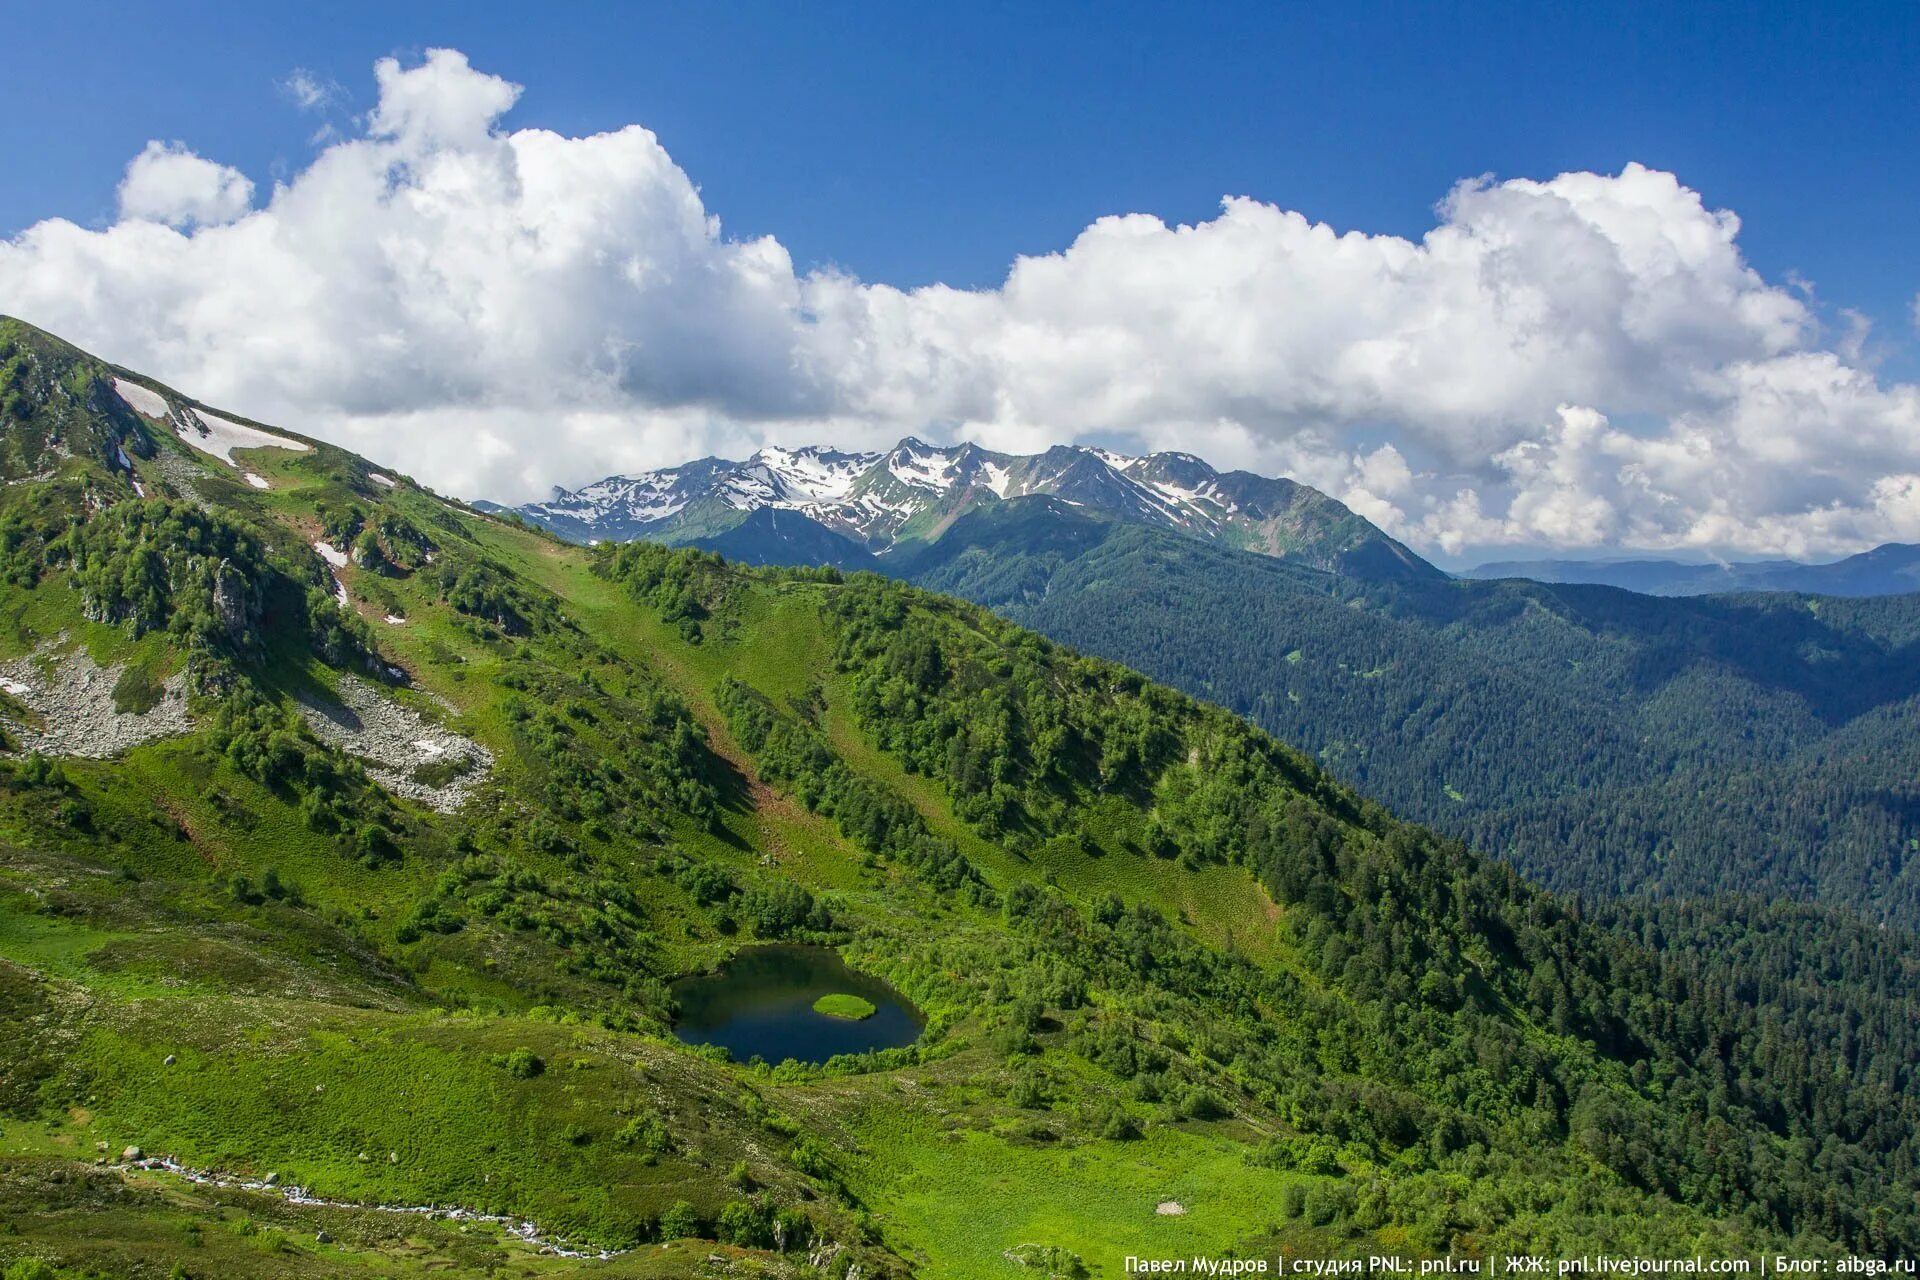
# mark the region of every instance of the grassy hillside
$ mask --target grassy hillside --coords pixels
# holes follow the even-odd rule
[[[74,449],[46,477],[0,491],[0,701],[9,751],[0,770],[0,1154],[0,1262],[72,1275],[734,1274],[864,1276],[1118,1275],[1125,1254],[1483,1255],[1500,1250],[1899,1252],[1916,1247],[1913,951],[1896,935],[1865,947],[1842,920],[1782,917],[1766,935],[1733,912],[1683,921],[1593,920],[1463,847],[1397,821],[1247,723],[962,604],[868,575],[746,569],[696,551],[576,547],[463,507],[335,448],[216,414],[208,439],[182,433],[187,398],[151,383],[165,410],[116,428],[137,437],[125,467]],[[765,940],[826,945],[910,998],[927,1022],[918,1043],[814,1064],[738,1062],[674,1039],[672,981]],[[70,352],[58,386],[127,377]]]
[[[1920,595],[1851,601],[1785,594],[1659,600],[1602,587],[1518,582],[1387,583],[1341,578],[1037,504],[969,517],[920,557],[888,570],[993,607],[1014,620],[1124,663],[1247,716],[1398,812],[1510,859],[1526,873],[1568,893],[1684,897],[1739,892],[1817,901],[1911,928],[1920,923],[1920,735]]]

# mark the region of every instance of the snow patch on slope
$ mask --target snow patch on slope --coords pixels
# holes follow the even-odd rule
[[[183,410],[175,430],[182,440],[197,450],[215,457],[236,470],[240,469],[232,454],[233,450],[272,447],[297,452],[310,451],[310,445],[291,438],[235,422],[205,410]],[[262,479],[256,487],[267,487]]]
[[[741,510],[751,510],[775,504],[780,495],[771,474],[763,467],[751,467],[723,481],[720,497],[728,505]]]
[[[1205,504],[1217,507],[1227,505],[1220,500],[1214,487],[1210,484],[1203,489],[1189,489],[1164,481],[1149,481],[1147,486],[1162,499],[1203,520],[1213,523],[1218,522],[1205,508]]]
[[[534,505],[533,510],[592,523],[610,518],[642,522],[664,519],[683,509],[689,499],[675,487],[676,476],[670,471],[642,473],[633,477],[611,476],[574,492],[557,494],[551,502]]]
[[[811,447],[789,450],[775,446],[765,446],[749,462],[757,464],[778,481],[785,497],[806,499],[816,502],[835,502],[843,500],[850,494],[855,484],[877,459],[877,454],[841,454],[831,450]]]
[[[114,378],[113,385],[116,393],[135,411],[150,419],[165,420],[168,416],[169,410],[165,399],[148,388],[121,378]]]
[[[888,471],[901,482],[913,487],[944,491],[953,485],[956,458],[948,452],[921,444],[917,441],[909,441],[898,447],[888,458]]]

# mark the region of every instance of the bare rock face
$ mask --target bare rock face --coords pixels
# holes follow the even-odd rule
[[[148,710],[120,710],[113,695],[124,668],[99,666],[83,650],[57,656],[42,653],[0,667],[0,687],[31,711],[32,720],[12,726],[22,748],[51,756],[109,758],[142,743],[187,732],[192,729],[187,710],[186,677],[176,673],[160,685],[158,698]]]
[[[445,813],[457,809],[491,767],[494,757],[484,746],[444,727],[383,693],[377,686],[353,676],[340,677],[337,700],[303,696],[300,707],[315,735],[360,760],[369,774],[395,793],[421,802]]]
[[[204,511],[214,509],[197,486],[197,482],[205,478],[203,471],[191,461],[170,450],[157,450],[153,461],[164,482],[163,492],[170,487],[181,500],[188,502]]]
[[[214,573],[213,609],[220,626],[230,639],[237,642],[245,638],[258,618],[258,604],[251,586],[243,576],[224,559]]]

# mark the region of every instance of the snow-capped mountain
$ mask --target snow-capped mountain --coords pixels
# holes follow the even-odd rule
[[[525,517],[577,542],[664,537],[670,529],[688,528],[715,533],[737,523],[737,515],[763,508],[800,511],[830,507],[842,500],[879,455],[841,453],[828,449],[808,448],[790,451],[769,446],[742,463],[709,457],[671,468],[628,476],[612,476],[574,491],[557,489],[549,501],[517,508]]]
[[[726,544],[736,554],[751,541],[743,529],[751,512],[791,512],[838,538],[830,544],[808,533],[809,560],[848,540],[835,562],[932,542],[960,515],[979,504],[1043,496],[1119,521],[1162,527],[1323,568],[1380,577],[1439,576],[1439,571],[1335,500],[1305,485],[1241,471],[1218,472],[1197,456],[1173,451],[1137,457],[1080,446],[1057,446],[1037,455],[1000,454],[969,444],[937,446],[909,437],[884,453],[848,453],[812,446],[794,449],[767,446],[740,463],[712,458],[631,476],[614,476],[516,509],[523,517],[573,541],[646,540],[705,546],[738,529]],[[779,529],[789,539],[803,526],[789,520],[752,522],[752,531]]]

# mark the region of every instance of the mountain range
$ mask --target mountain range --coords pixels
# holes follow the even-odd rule
[[[1836,596],[1877,596],[1920,591],[1920,545],[1889,543],[1830,563],[1808,563],[1790,560],[1742,562],[1694,563],[1659,559],[1502,561],[1479,565],[1461,575],[1478,579],[1523,578],[1541,582],[1609,585],[1646,594],[1672,596],[1761,591],[1784,591]]]
[[[1441,578],[1440,571],[1335,500],[1309,486],[1241,471],[1219,472],[1192,454],[1166,452],[1137,457],[1091,448],[1061,445],[1035,455],[998,454],[971,444],[937,447],[909,437],[883,453],[845,453],[826,448],[763,448],[741,463],[711,458],[632,476],[616,476],[515,509],[520,516],[575,542],[646,540],[723,550],[750,563],[830,563],[851,567],[865,555],[884,557],[935,541],[960,516],[985,505],[1043,495],[1094,513],[1355,576],[1415,580]],[[762,512],[782,513],[778,522],[757,515]]]
[[[1226,705],[1052,640],[979,605],[872,572],[758,567],[644,540],[584,547],[444,497],[376,460],[217,407],[18,322],[0,319],[0,1060],[0,1263],[12,1277],[743,1276],[950,1280],[1121,1274],[1133,1257],[1352,1260],[1555,1256],[1897,1258],[1920,1252],[1920,941],[1888,915],[1750,894],[1576,897],[1542,890],[1517,865],[1404,819]],[[1354,577],[1033,493],[976,505],[883,563],[1017,607],[1052,599],[1106,613],[1128,646],[1160,634],[1181,679],[1228,683],[1273,664],[1302,678],[1273,696],[1330,716],[1353,700],[1347,757],[1415,748],[1439,727],[1479,778],[1544,797],[1634,766],[1617,739],[1674,714],[1670,751],[1770,752],[1833,716],[1831,822],[1905,758],[1852,726],[1900,726],[1917,625],[1899,602],[1772,599],[1768,613],[1607,590]],[[732,983],[741,1022],[787,1029],[751,1054],[693,1034],[693,993]],[[1634,824],[1676,799],[1633,780],[1593,819]],[[1582,762],[1574,729],[1612,697],[1634,705],[1587,735],[1608,747]],[[1899,889],[1901,848],[1878,847],[1859,879]],[[1411,665],[1451,631],[1495,638]],[[1506,663],[1513,675],[1490,704],[1470,696]],[[795,1000],[796,970],[841,976]]]
[[[1027,497],[1049,496],[1100,517],[1179,533],[1359,579],[1431,582],[1447,575],[1345,505],[1301,482],[1240,471],[1221,472],[1189,453],[1166,452],[1137,457],[1094,448],[1060,445],[1034,456],[995,453],[971,444],[937,447],[909,437],[886,452],[848,453],[825,447],[764,447],[742,462],[710,458],[629,476],[615,476],[514,509],[482,501],[479,510],[513,513],[574,542],[645,540],[715,550],[744,563],[873,568],[938,540],[956,518],[985,506]],[[1654,559],[1496,561],[1466,569],[1457,577],[1607,585],[1644,594],[1671,596],[1780,591],[1839,596],[1877,596],[1920,591],[1920,545],[1888,544],[1828,564],[1784,560],[1702,563]]]

